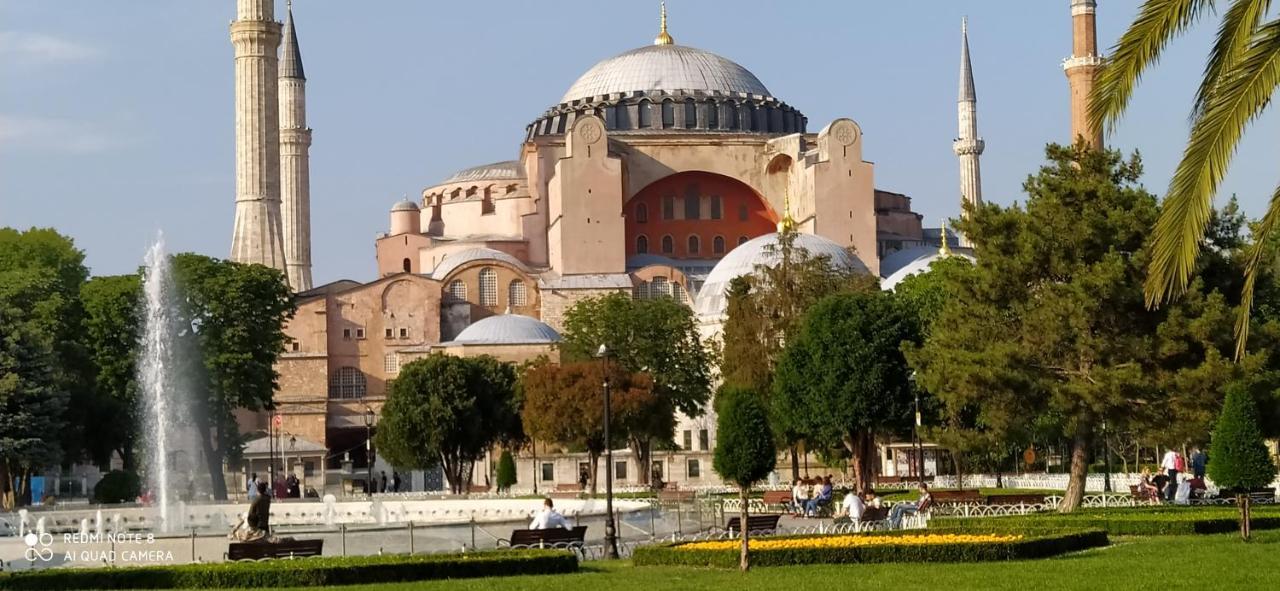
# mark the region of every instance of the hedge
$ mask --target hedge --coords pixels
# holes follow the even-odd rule
[[[1233,506],[1218,507],[1166,507],[1083,510],[1073,513],[1039,513],[1020,516],[968,518],[936,518],[931,520],[931,525],[966,529],[995,527],[1010,528],[1034,527],[1041,528],[1083,527],[1103,529],[1110,535],[1133,536],[1154,536],[1226,533],[1239,530],[1239,511]],[[1280,529],[1280,513],[1267,506],[1256,511],[1251,521],[1254,529]]]
[[[504,550],[457,554],[361,556],[266,560],[262,561],[110,568],[58,568],[0,573],[0,589],[55,591],[75,589],[263,588],[269,588],[362,584],[512,575],[549,574],[575,572],[578,568],[577,558],[571,552],[551,550]]]
[[[834,548],[780,549],[752,550],[751,557],[752,566],[780,566],[812,564],[880,563],[897,562],[974,562],[1040,558],[1107,545],[1107,533],[1097,529],[1031,530],[1013,531],[1000,528],[983,533],[1017,533],[1024,536],[1021,540],[988,544],[966,543],[918,545],[888,545]],[[636,566],[668,565],[731,568],[739,566],[739,550],[680,550],[681,543],[640,547],[634,551],[633,562]],[[974,533],[979,528],[968,528],[963,530],[931,528],[927,530],[868,533],[874,536],[955,533]],[[792,538],[823,537],[819,536],[787,536]]]

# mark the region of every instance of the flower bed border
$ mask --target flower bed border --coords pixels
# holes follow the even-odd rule
[[[875,536],[937,534],[1016,533],[1025,536],[1019,540],[995,543],[961,543],[914,545],[882,545],[834,548],[772,549],[753,550],[751,556],[752,566],[779,566],[811,564],[885,563],[894,562],[975,562],[1042,558],[1107,545],[1107,534],[1104,530],[1083,528],[1012,530],[1005,527],[985,530],[981,528],[947,529],[931,528],[927,530],[869,533]],[[633,563],[638,566],[667,565],[730,568],[738,567],[739,549],[717,550],[692,550],[679,548],[683,543],[638,547],[633,556]],[[769,539],[795,539],[828,537],[823,535],[773,537]]]
[[[570,573],[578,571],[578,559],[572,552],[551,550],[502,550],[459,554],[438,554],[328,557],[133,567],[77,568],[58,568],[0,573],[0,589],[53,591],[79,589],[277,588],[401,582],[425,580],[517,575]]]

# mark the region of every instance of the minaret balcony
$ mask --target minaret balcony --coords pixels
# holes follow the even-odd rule
[[[985,148],[985,142],[981,139],[955,139],[953,142],[953,150],[955,154],[959,156],[968,155],[981,155]]]
[[[1102,65],[1103,59],[1101,56],[1092,55],[1088,56],[1073,56],[1063,60],[1062,65],[1063,69],[1068,71],[1075,68],[1084,67],[1098,67]]]

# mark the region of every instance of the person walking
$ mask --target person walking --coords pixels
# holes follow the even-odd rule
[[[1166,474],[1168,478],[1163,491],[1163,497],[1165,501],[1173,501],[1176,493],[1179,469],[1183,461],[1179,453],[1170,448],[1163,457],[1161,463],[1161,469]]]
[[[256,473],[251,473],[250,477],[247,483],[247,498],[251,504],[257,497],[259,493],[258,490],[258,477]]]
[[[393,471],[392,478],[391,480],[392,492],[400,492],[401,478],[397,471]]]
[[[1207,455],[1198,447],[1193,447],[1190,457],[1190,463],[1193,479],[1203,479],[1206,473],[1207,461]]]

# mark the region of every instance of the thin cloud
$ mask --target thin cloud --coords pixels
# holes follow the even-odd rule
[[[0,55],[4,55],[7,62],[20,65],[46,65],[60,63],[81,62],[97,58],[102,54],[98,48],[66,39],[41,33],[16,31],[0,31]]]
[[[103,152],[123,146],[126,142],[82,123],[66,119],[0,114],[0,151],[11,152],[49,152],[71,154],[86,154]]]

